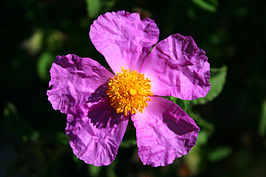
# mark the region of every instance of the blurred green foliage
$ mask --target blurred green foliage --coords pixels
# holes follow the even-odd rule
[[[216,0],[193,0],[194,3],[203,9],[210,12],[216,12],[217,9],[216,8],[218,5],[218,1]]]
[[[266,101],[266,85],[264,64],[266,40],[265,32],[266,28],[265,18],[266,4],[262,1],[234,0],[163,0],[82,0],[78,1],[70,0],[15,0],[11,1],[5,0],[1,3],[1,65],[0,76],[1,80],[0,105],[1,110],[0,127],[1,144],[0,149],[0,176],[8,177],[71,176],[106,176],[110,177],[121,176],[147,176],[151,177],[162,176],[174,176],[187,177],[191,176],[262,177],[266,176]],[[142,165],[137,154],[136,140],[134,126],[130,123],[115,161],[109,167],[96,167],[85,164],[74,156],[68,142],[68,138],[64,132],[65,124],[65,115],[53,110],[47,99],[46,93],[50,77],[49,70],[56,55],[64,55],[70,53],[74,53],[82,57],[86,56],[98,60],[103,66],[108,66],[102,55],[97,52],[90,40],[88,34],[90,26],[97,16],[108,11],[123,10],[136,11],[143,17],[150,17],[154,19],[160,30],[160,40],[174,33],[192,36],[200,48],[205,50],[211,64],[211,90],[207,96],[193,101],[187,101],[172,97],[168,98],[184,109],[197,123],[201,129],[197,143],[190,153],[165,167],[152,168]]]
[[[262,104],[261,113],[260,119],[258,127],[259,127],[258,130],[258,132],[261,137],[265,136],[266,130],[266,100],[264,100]]]
[[[226,80],[227,71],[227,67],[225,66],[221,67],[223,68],[211,68],[210,72],[211,74],[210,82],[211,86],[211,88],[207,95],[205,97],[197,99],[192,101],[193,104],[204,104],[208,102],[213,100],[215,98],[222,92],[224,84],[225,84]]]
[[[92,18],[96,18],[98,15],[107,11],[115,4],[116,0],[86,0],[87,5],[87,9],[88,17]]]

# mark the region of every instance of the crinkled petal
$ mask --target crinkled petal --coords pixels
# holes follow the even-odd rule
[[[99,16],[97,20],[95,20],[91,26],[89,34],[92,42],[98,51],[103,54],[109,65],[112,68],[113,72],[117,73],[121,71],[121,67],[124,67],[124,69],[139,70],[143,64],[143,61],[151,49],[152,45],[153,45],[158,41],[159,37],[159,30],[156,25],[152,19],[148,18],[141,20],[138,13],[131,13],[123,11],[119,11],[117,12],[109,12],[103,15]]]
[[[152,97],[150,102],[148,104],[143,113],[138,113],[133,116],[132,120],[136,129],[137,144],[139,149],[138,153],[140,158],[144,165],[150,165],[155,167],[160,166],[164,166],[172,163],[175,158],[178,158],[188,153],[191,149],[196,143],[197,138],[199,129],[195,122],[176,104],[164,98],[158,97]]]
[[[165,39],[166,40],[161,41],[155,46],[145,62],[143,68],[141,72],[151,79],[152,83],[152,91],[154,95],[165,96],[172,96],[187,100],[191,100],[206,96],[210,88],[210,82],[209,84],[210,74],[210,65],[207,57],[202,49],[198,48],[191,36],[183,36],[179,34],[174,34]]]
[[[105,83],[106,81],[114,75],[107,70],[97,62],[89,58],[81,58],[76,55],[71,54],[64,56],[57,56],[50,70],[51,78],[49,85],[51,89],[47,91],[48,99],[52,105],[55,110],[59,110],[63,113],[68,113],[74,107],[79,104],[84,104],[91,95],[97,88]]]
[[[67,114],[67,121],[66,133],[69,137],[70,146],[72,147],[73,152],[78,158],[82,160],[86,163],[91,164],[97,166],[108,165],[112,163],[116,156],[128,123],[128,118],[124,118],[122,114],[117,114],[115,110],[110,106],[108,99],[102,99],[96,103],[87,105],[87,111],[86,116],[82,116],[73,114]]]

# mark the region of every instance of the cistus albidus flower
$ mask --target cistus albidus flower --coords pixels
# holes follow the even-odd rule
[[[100,16],[91,24],[89,35],[94,46],[105,58],[113,72],[109,71],[94,60],[89,58],[82,58],[71,53],[65,56],[57,56],[50,70],[51,80],[49,84],[50,88],[47,93],[50,102],[55,110],[59,110],[67,116],[66,133],[69,137],[69,142],[75,155],[86,163],[97,166],[108,165],[115,159],[120,144],[127,127],[128,121],[132,120],[136,130],[136,136],[139,156],[144,165],[163,166],[172,163],[174,159],[187,154],[196,143],[199,128],[193,120],[176,104],[160,96],[171,96],[187,100],[192,100],[206,95],[210,88],[209,80],[210,76],[210,66],[203,50],[199,49],[191,37],[174,34],[159,42],[159,30],[153,20],[149,18],[141,20],[139,14],[120,11],[118,12],[109,12]]]

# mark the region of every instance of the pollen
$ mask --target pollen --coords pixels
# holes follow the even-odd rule
[[[147,78],[144,77],[144,74],[138,73],[136,70],[134,71],[128,69],[126,70],[122,68],[122,72],[117,73],[113,78],[111,78],[109,83],[108,84],[107,95],[109,96],[110,102],[112,107],[115,108],[117,113],[122,113],[125,115],[134,114],[138,112],[142,113],[145,108],[148,104],[147,105],[147,101],[151,101],[150,96],[154,95],[151,91],[151,81]]]

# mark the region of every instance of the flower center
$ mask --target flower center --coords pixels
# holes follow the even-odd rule
[[[128,69],[126,70],[122,68],[122,72],[118,73],[112,78],[108,84],[107,95],[109,96],[110,100],[111,106],[115,108],[117,113],[124,113],[124,115],[128,115],[128,113],[133,114],[140,112],[142,113],[144,109],[147,105],[147,101],[151,101],[152,100],[148,97],[154,95],[151,91],[151,81],[147,78],[144,77],[144,74],[138,73],[136,70],[134,71]]]

